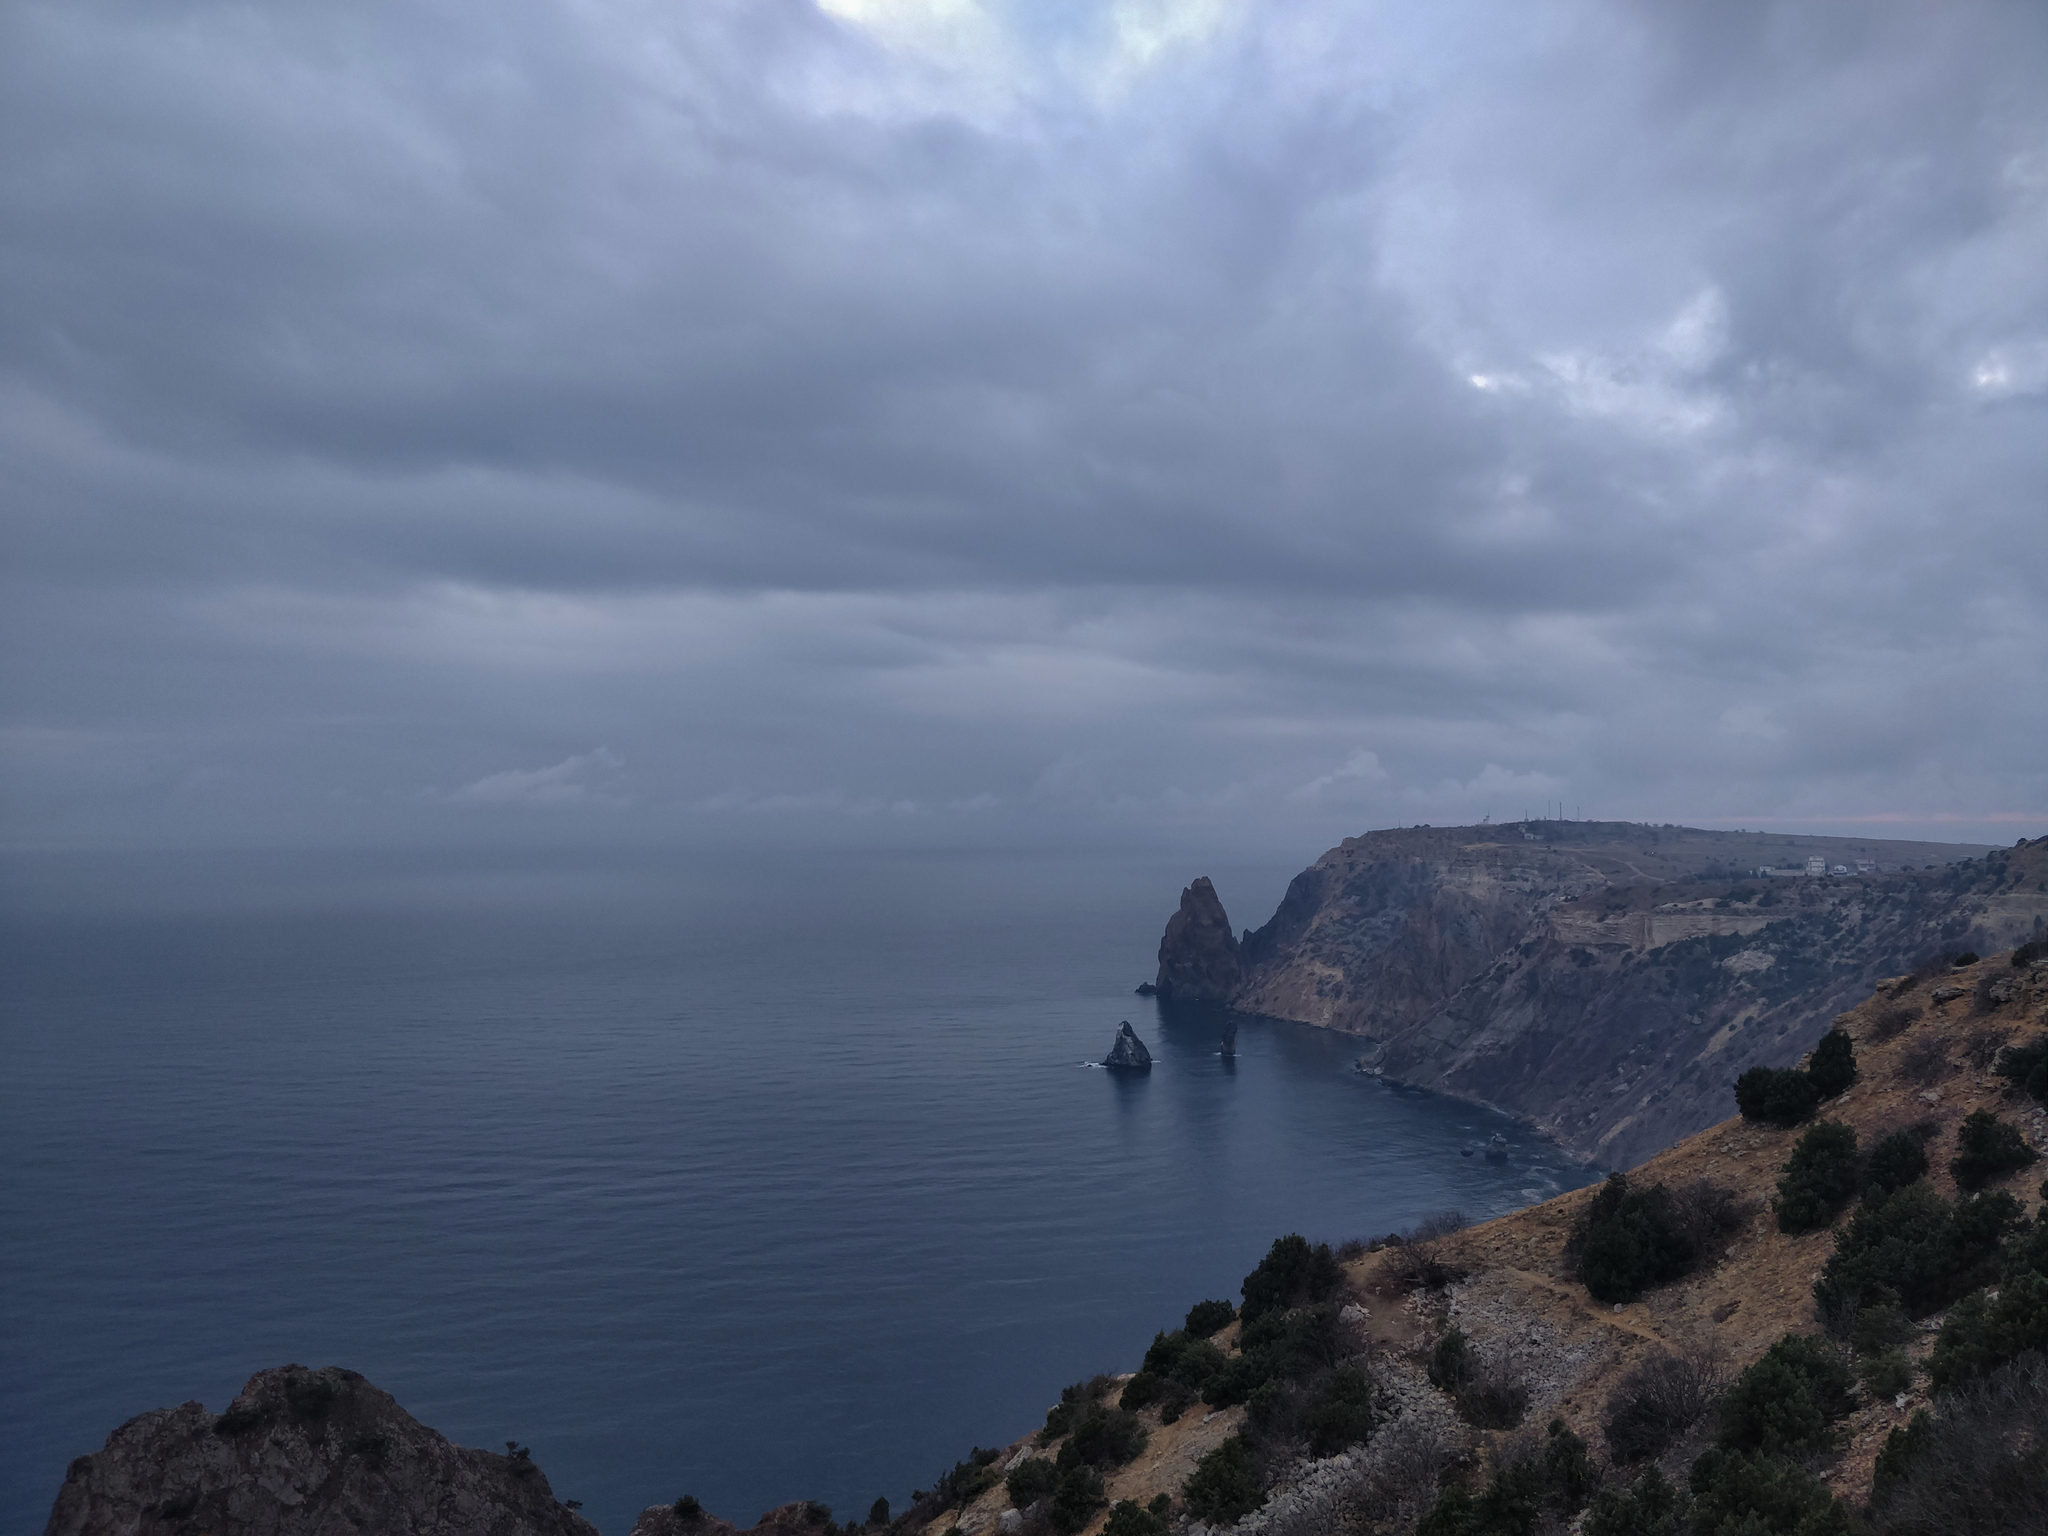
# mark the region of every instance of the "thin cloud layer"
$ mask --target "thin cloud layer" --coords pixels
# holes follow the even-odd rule
[[[1377,823],[1517,816],[1549,799],[1591,814],[2032,836],[2048,813],[2040,686],[2048,642],[2048,19],[2033,5],[1460,6],[902,3],[514,4],[478,7],[19,4],[0,23],[0,471],[6,495],[5,833],[15,844],[533,837],[1159,838],[1307,848]]]

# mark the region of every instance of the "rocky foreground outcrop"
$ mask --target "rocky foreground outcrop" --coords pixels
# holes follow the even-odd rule
[[[1786,1066],[1832,1015],[1866,994],[1872,983],[1941,949],[1992,951],[2034,935],[2048,919],[2048,838],[2000,851],[1895,841],[1804,838],[1615,823],[1555,822],[1508,826],[1397,829],[1348,839],[1294,879],[1272,920],[1227,949],[1228,921],[1207,879],[1188,887],[1160,945],[1161,996],[1218,1002],[1246,1014],[1305,1023],[1363,1036],[1363,1066],[1390,1081],[1454,1095],[1526,1118],[1573,1151],[1607,1166],[1626,1167],[1721,1118],[1732,1079],[1753,1065]],[[1757,867],[1802,868],[1810,856],[1866,874],[1822,879],[1757,877]],[[1241,979],[1222,992],[1234,963]]]
[[[353,1372],[333,1367],[316,1371],[293,1365],[258,1373],[219,1416],[195,1402],[142,1414],[116,1429],[102,1450],[72,1461],[46,1528],[46,1536],[327,1536],[372,1531],[382,1536],[598,1536],[594,1527],[555,1497],[544,1474],[522,1450],[503,1455],[456,1445],[407,1414],[392,1397]]]

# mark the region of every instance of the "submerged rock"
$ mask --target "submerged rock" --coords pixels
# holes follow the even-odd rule
[[[1145,1069],[1150,1067],[1152,1060],[1149,1050],[1139,1038],[1128,1021],[1123,1021],[1109,1053],[1102,1063],[1104,1067]]]
[[[555,1497],[544,1474],[523,1448],[508,1445],[507,1455],[458,1446],[408,1415],[393,1398],[354,1372],[332,1367],[317,1371],[294,1365],[257,1373],[223,1414],[215,1415],[196,1402],[140,1414],[113,1432],[103,1449],[72,1461],[46,1528],[47,1536],[126,1536],[143,1531],[204,1531],[216,1536],[304,1536],[350,1530],[411,1536],[598,1536],[595,1528]]]

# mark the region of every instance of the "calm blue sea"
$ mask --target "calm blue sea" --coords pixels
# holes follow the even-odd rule
[[[1454,1103],[1383,1090],[1350,1070],[1351,1042],[1299,1026],[1245,1024],[1235,1065],[1217,1058],[1217,1020],[1133,997],[1186,879],[1211,872],[1240,927],[1270,913],[1294,867],[1200,869],[1145,860],[982,854],[675,856],[631,860],[296,858],[16,863],[0,938],[0,1331],[0,1530],[39,1533],[65,1466],[133,1413],[194,1398],[220,1409],[254,1370],[291,1361],[358,1369],[425,1422],[466,1444],[528,1443],[556,1489],[614,1536],[645,1506],[689,1491],[742,1525],[773,1504],[814,1496],[847,1513],[905,1498],[977,1443],[1000,1444],[1034,1425],[1065,1381],[1134,1361],[1197,1298],[1229,1295],[1276,1234],[1380,1234],[1447,1206],[1489,1216],[1586,1181],[1569,1159],[1519,1133],[1508,1166],[1459,1156],[1505,1124]],[[1145,1078],[1089,1068],[1127,1017],[1160,1060]]]

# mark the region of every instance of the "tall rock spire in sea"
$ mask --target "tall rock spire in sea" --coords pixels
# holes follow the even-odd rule
[[[1184,1001],[1226,1001],[1243,985],[1244,971],[1239,944],[1209,877],[1198,877],[1182,892],[1179,910],[1169,919],[1159,947],[1156,989],[1161,998]]]

